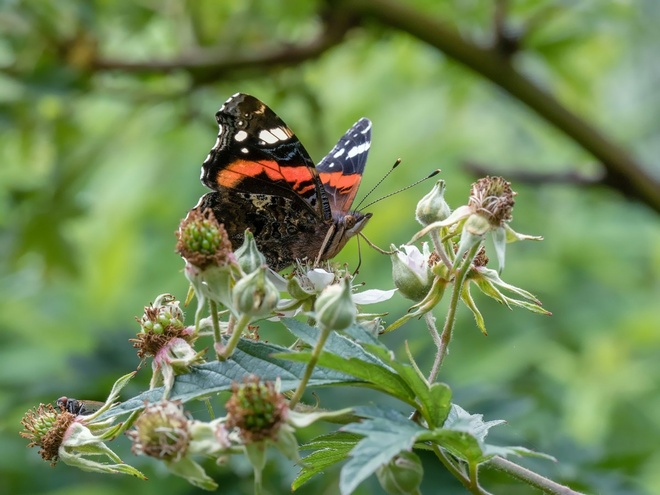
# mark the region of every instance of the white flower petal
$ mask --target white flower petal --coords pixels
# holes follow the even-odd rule
[[[353,294],[352,298],[355,304],[372,304],[382,302],[390,299],[398,289],[385,290],[371,289],[359,293]]]
[[[307,272],[307,276],[310,281],[313,285],[316,292],[320,292],[326,287],[333,282],[335,277],[333,273],[330,273],[320,268],[316,268]]]

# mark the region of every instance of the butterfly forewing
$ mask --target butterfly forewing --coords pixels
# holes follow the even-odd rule
[[[329,218],[329,208],[324,206],[324,192],[319,185],[318,177],[311,158],[293,132],[270,108],[254,97],[244,94],[237,94],[228,100],[216,114],[219,130],[218,139],[202,166],[202,182],[212,189],[230,189],[236,192],[286,197],[317,212],[320,216]]]

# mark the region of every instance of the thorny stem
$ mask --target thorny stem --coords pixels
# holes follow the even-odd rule
[[[321,327],[321,332],[305,369],[304,375],[301,379],[297,388],[289,403],[289,408],[292,409],[296,406],[302,396],[308,382],[317,363],[324,345],[332,330]]]
[[[239,341],[244,329],[246,328],[250,321],[250,316],[246,315],[242,315],[239,319],[234,327],[229,340],[226,346],[220,353],[216,349],[217,355],[219,361],[223,361],[230,357]],[[216,342],[216,344],[223,342],[221,340]]]
[[[481,243],[477,243],[470,248],[461,265],[456,272],[453,287],[452,294],[442,333],[438,344],[438,350],[428,379],[429,383],[434,383],[444,358],[447,354],[449,344],[451,340],[456,317],[456,314],[462,291],[462,287],[465,282],[471,263],[481,247]],[[437,333],[434,321],[427,318],[427,325],[429,325],[432,336]]]
[[[582,493],[573,490],[566,486],[555,482],[521,466],[499,456],[494,456],[486,465],[502,471],[519,480],[549,495],[583,495]]]

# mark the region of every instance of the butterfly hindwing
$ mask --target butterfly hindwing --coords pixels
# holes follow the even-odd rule
[[[321,161],[316,167],[326,192],[332,213],[339,216],[348,212],[353,202],[362,178],[371,141],[371,123],[367,118],[362,118],[349,129],[330,152]]]

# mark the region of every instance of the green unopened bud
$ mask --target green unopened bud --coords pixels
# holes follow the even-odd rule
[[[349,327],[355,320],[357,313],[357,309],[351,297],[351,288],[350,283],[347,279],[343,279],[340,283],[331,285],[324,289],[317,299],[314,307],[318,324],[324,329],[335,330],[343,330]]]
[[[268,279],[267,274],[268,269],[266,265],[262,266],[240,279],[236,284],[233,291],[233,300],[235,309],[245,315],[257,318],[270,315],[275,308],[279,300],[279,292],[272,282]]]
[[[377,477],[380,484],[385,491],[390,495],[402,495],[419,493],[419,487],[423,478],[423,469],[420,458],[414,452],[402,451],[386,465],[380,467],[377,471]]]
[[[189,263],[203,270],[210,266],[225,266],[235,262],[232,246],[223,224],[219,224],[212,210],[198,207],[192,209],[182,221],[176,234],[178,239],[176,247],[176,251]]]
[[[269,440],[277,440],[280,429],[285,423],[288,413],[287,401],[279,392],[273,382],[261,382],[257,376],[248,376],[242,385],[234,383],[232,387],[232,395],[225,405],[227,412],[227,419],[225,425],[228,430],[237,429],[240,433],[241,439],[247,444]]]
[[[144,308],[144,313],[141,318],[136,318],[141,326],[143,332],[150,332],[162,334],[165,329],[177,330],[181,330],[185,327],[184,322],[184,314],[179,305],[179,301],[173,296],[169,294],[160,294],[152,304]]]
[[[437,221],[445,220],[450,214],[451,210],[444,198],[444,194],[446,186],[444,180],[437,181],[432,190],[419,201],[416,208],[416,218],[418,222],[424,226],[429,225]]]
[[[433,281],[433,275],[429,266],[429,260],[430,254],[425,244],[423,254],[416,246],[404,245],[402,247],[405,252],[397,250],[395,246],[391,246],[396,252],[391,256],[392,262],[392,274],[394,283],[403,296],[414,301],[421,301],[428,293],[431,288]]]
[[[54,466],[58,459],[58,452],[64,436],[70,424],[74,421],[75,415],[68,412],[64,412],[58,413],[51,404],[41,404],[36,408],[26,413],[21,422],[25,429],[20,435],[24,438],[31,440],[27,447],[32,447],[36,446],[40,447],[39,453],[43,459],[50,462]]]
[[[134,429],[126,433],[133,443],[132,450],[136,455],[146,455],[169,461],[178,461],[185,456],[190,442],[189,421],[184,412],[180,402],[164,401],[147,405],[142,413],[134,423]]]
[[[263,254],[259,250],[253,235],[249,230],[246,230],[244,236],[244,241],[242,245],[235,253],[239,264],[244,273],[250,273],[256,270],[263,265],[266,264],[266,260]]]
[[[306,290],[302,285],[298,277],[293,276],[287,282],[287,291],[292,298],[298,301],[303,301],[313,296],[314,292]]]

